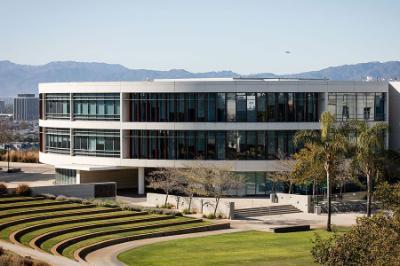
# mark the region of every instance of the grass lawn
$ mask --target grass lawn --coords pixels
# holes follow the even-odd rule
[[[280,234],[256,231],[250,231],[203,237],[188,239],[175,240],[153,244],[133,249],[122,253],[117,258],[128,265],[181,265],[270,265],[313,265],[313,262],[310,251],[312,246],[311,240],[315,233],[327,236],[328,232],[321,230],[313,230],[307,232],[285,233]]]

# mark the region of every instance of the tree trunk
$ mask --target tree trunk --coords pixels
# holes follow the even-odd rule
[[[313,201],[315,199],[316,191],[316,181],[317,180],[313,179],[312,190],[312,195]]]
[[[292,185],[293,185],[291,181],[289,181],[289,194],[292,194]]]
[[[372,180],[371,175],[369,171],[367,171],[367,204],[367,217],[370,217],[371,215],[372,196]]]
[[[216,214],[218,207],[220,199],[220,197],[216,197],[216,205],[214,211],[214,216],[216,216]]]
[[[327,226],[327,231],[331,231],[331,211],[332,213],[331,206],[331,183],[329,170],[326,170],[327,186],[327,199],[328,209]]]
[[[188,211],[191,212],[191,204],[193,195],[191,194],[189,198]]]
[[[170,193],[166,192],[166,196],[164,206],[165,208],[167,206],[168,198],[169,194]]]

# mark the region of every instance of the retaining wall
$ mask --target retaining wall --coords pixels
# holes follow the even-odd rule
[[[206,214],[206,215],[214,213],[214,210],[216,202],[214,198],[202,197],[193,197],[191,204],[191,210],[197,213]],[[168,195],[168,203],[176,207],[178,211],[182,211],[189,208],[189,197],[172,195]],[[234,203],[230,200],[222,198],[219,203],[217,210],[217,214],[221,214],[227,218],[231,218],[233,214],[234,207]],[[146,198],[147,204],[155,206],[160,206],[164,205],[166,196],[165,194],[153,193],[147,193]]]
[[[276,193],[278,199],[277,203],[282,204],[289,204],[294,206],[300,210],[305,213],[313,213],[312,195],[300,195],[294,194],[280,193]]]
[[[57,185],[45,186],[31,187],[32,196],[35,196],[43,194],[52,194],[57,196],[61,195],[69,197],[75,197],[87,199],[100,198],[116,198],[116,191],[117,187],[115,182],[106,182],[104,183],[93,183],[77,184]],[[16,190],[13,188],[8,191],[13,192]]]

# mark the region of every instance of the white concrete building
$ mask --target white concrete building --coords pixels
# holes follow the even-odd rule
[[[56,166],[56,183],[84,183],[98,181],[116,181],[119,188],[135,188],[139,194],[145,193],[145,175],[154,168],[169,167],[185,167],[194,162],[227,166],[246,175],[248,179],[246,195],[268,195],[272,186],[267,173],[282,169],[281,159],[286,159],[296,151],[292,139],[295,132],[302,129],[318,130],[320,126],[318,121],[321,113],[326,110],[332,112],[339,121],[351,119],[367,120],[372,123],[379,121],[389,121],[389,87],[387,82],[368,82],[284,79],[193,79],[159,80],[140,82],[93,82],[71,83],[43,83],[39,85],[41,142],[40,161]]]

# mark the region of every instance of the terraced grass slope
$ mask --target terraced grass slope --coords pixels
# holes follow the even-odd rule
[[[92,204],[84,204],[52,200],[41,197],[24,197],[11,196],[7,197],[0,197],[0,239],[6,240],[33,248],[37,248],[50,253],[62,255],[77,260],[85,258],[87,254],[97,249],[122,242],[145,238],[210,230],[228,228],[230,224],[213,224],[196,219],[168,214],[151,214],[141,211],[130,211],[115,207],[99,207]]]
[[[252,231],[225,234],[187,239],[181,239],[157,243],[136,248],[124,252],[118,255],[118,259],[127,265],[156,266],[170,265],[189,266],[200,266],[213,265],[217,266],[230,265],[269,265],[274,265],[278,266],[285,265],[305,265],[303,266],[315,265],[310,252],[312,245],[312,239],[315,233],[319,234],[323,237],[327,237],[334,233],[329,233],[324,230],[312,230],[312,231],[277,234],[268,232]],[[342,228],[338,228],[340,234],[349,229]]]

